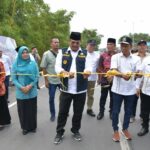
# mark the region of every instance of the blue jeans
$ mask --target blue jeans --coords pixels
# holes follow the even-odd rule
[[[124,112],[125,110],[123,125],[123,130],[128,129],[130,120],[130,117],[132,112],[134,99],[135,99],[135,95],[131,95],[125,96],[127,95],[121,95],[114,93],[113,94],[113,104],[112,119],[112,124],[114,131],[118,131],[118,125],[119,115],[121,107],[123,101],[124,99]]]
[[[49,107],[51,116],[55,117],[55,103],[54,99],[55,99],[56,88],[59,87],[60,89],[60,84],[50,84],[49,82],[49,89],[48,87],[49,93]]]

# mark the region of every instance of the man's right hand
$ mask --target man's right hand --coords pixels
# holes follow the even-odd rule
[[[127,81],[132,77],[129,75],[122,75],[122,78]]]

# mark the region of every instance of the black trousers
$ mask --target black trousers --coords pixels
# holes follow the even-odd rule
[[[27,131],[35,130],[37,127],[37,97],[33,98],[27,100],[23,100],[17,99],[17,103],[18,113],[19,118],[21,127],[23,130],[29,130]]]
[[[113,101],[111,89],[111,86],[107,87],[101,87],[101,95],[99,105],[100,110],[98,110],[102,113],[104,113],[105,109],[106,100],[108,95],[108,91],[110,95],[110,101],[109,108],[110,108],[109,112],[112,113]]]
[[[150,96],[146,95],[142,93],[141,94],[141,116],[143,120],[142,125],[142,127],[148,129],[149,127],[149,122],[150,108]]]
[[[8,107],[8,104],[5,96],[0,96],[0,125],[6,125],[11,123],[11,118]]]
[[[78,132],[81,127],[81,123],[82,115],[85,103],[86,97],[86,91],[85,93],[77,94],[71,94],[63,92],[61,92],[60,99],[59,107],[59,111],[57,123],[57,127],[56,129],[57,133],[62,134],[63,134],[65,130],[64,131],[64,127],[66,123],[68,115],[72,100],[73,100],[73,110],[74,114],[73,112],[72,122],[72,126],[71,130],[73,133]]]
[[[133,104],[132,112],[131,117],[135,117],[136,115],[136,110],[138,99],[139,98],[136,94],[135,97]]]

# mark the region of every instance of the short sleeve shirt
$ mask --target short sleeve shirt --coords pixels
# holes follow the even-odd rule
[[[49,50],[47,51],[43,54],[43,57],[40,65],[40,67],[45,68],[48,74],[55,75],[56,75],[55,68],[56,56]],[[60,84],[60,79],[57,77],[48,77],[49,83],[56,84]]]
[[[138,56],[135,56],[131,54],[130,56],[126,57],[121,53],[120,53],[113,55],[111,61],[111,69],[117,69],[119,72],[124,73],[135,72],[137,71],[137,67],[139,63],[140,60]],[[135,81],[133,77],[127,81],[122,78],[115,76],[114,76],[112,88],[112,92],[122,95],[133,95],[137,92],[136,91]]]

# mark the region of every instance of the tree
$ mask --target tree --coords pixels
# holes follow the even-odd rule
[[[82,33],[82,47],[85,48],[88,40],[92,39],[96,40],[97,44],[97,48],[96,48],[98,51],[98,46],[101,42],[101,37],[102,39],[103,35],[100,35],[98,34],[96,29],[84,29],[84,31]]]
[[[129,36],[133,41],[134,43],[132,44],[136,45],[140,40],[143,40],[150,41],[150,35],[145,33],[133,33],[135,34],[129,33],[129,35],[123,35],[125,36]],[[120,42],[121,37],[119,40]],[[122,37],[123,37],[123,36],[122,36]]]
[[[32,46],[36,46],[38,48],[41,55],[45,50],[49,49],[50,41],[51,37],[56,37],[60,39],[61,46],[63,47],[67,45],[69,35],[70,31],[70,21],[72,18],[74,14],[74,12],[69,12],[66,10],[58,10],[57,12],[53,13],[50,11],[50,7],[46,4],[45,4],[43,0],[11,0],[13,1],[7,0],[0,0],[0,34],[2,35],[11,37],[16,40],[18,46],[19,45],[26,45],[31,48]]]

